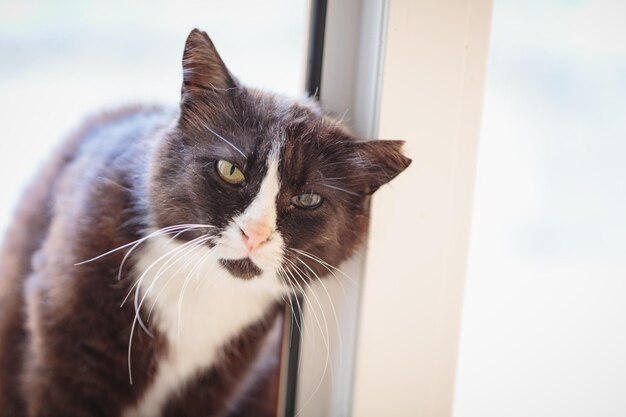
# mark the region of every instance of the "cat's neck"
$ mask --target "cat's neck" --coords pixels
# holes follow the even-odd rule
[[[142,311],[144,315],[150,314],[150,320],[180,348],[192,349],[199,346],[198,337],[212,338],[207,329],[220,334],[227,338],[236,335],[242,327],[263,316],[270,304],[276,301],[284,289],[274,287],[262,279],[245,280],[234,277],[221,267],[208,245],[191,246],[166,236],[160,236],[149,240],[137,259],[135,274],[139,284],[139,302],[143,301]]]
[[[167,344],[166,356],[160,360],[157,374],[140,403],[127,412],[124,416],[147,416],[156,411],[167,394],[178,387],[194,374],[215,364],[219,359],[220,348],[239,335],[250,325],[263,319],[279,298],[277,288],[270,287],[264,280],[244,280],[236,278],[220,267],[208,246],[189,247],[168,237],[155,237],[147,242],[137,258],[134,270],[137,282],[137,293],[130,296],[128,302],[135,302],[141,313],[141,318],[148,328],[156,330],[164,336]],[[134,332],[145,331],[136,323]]]

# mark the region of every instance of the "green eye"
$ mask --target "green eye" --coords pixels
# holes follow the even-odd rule
[[[241,185],[245,181],[245,177],[240,169],[230,162],[225,160],[219,160],[216,165],[217,171],[220,177],[226,182],[233,185]]]
[[[312,193],[305,193],[292,197],[291,203],[300,208],[313,209],[318,207],[322,204],[323,200],[322,196],[318,194]]]

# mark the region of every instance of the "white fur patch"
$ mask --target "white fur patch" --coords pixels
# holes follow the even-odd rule
[[[271,225],[272,229],[276,228],[277,213],[276,206],[276,198],[280,188],[280,182],[278,176],[278,160],[277,152],[270,152],[267,173],[261,184],[259,191],[257,195],[243,213],[233,219],[223,233],[218,245],[219,257],[223,259],[239,259],[248,257],[264,271],[267,269],[276,271],[282,263],[283,245],[283,239],[276,230],[265,244],[250,253],[247,249],[239,229],[244,229],[247,221],[254,220],[260,220]]]
[[[262,318],[272,303],[289,291],[277,276],[277,271],[282,261],[283,251],[283,238],[275,231],[270,240],[250,254],[246,248],[238,224],[249,218],[263,218],[275,227],[276,219],[275,201],[279,185],[276,157],[270,158],[267,174],[262,183],[259,193],[244,213],[233,220],[219,238],[215,240],[216,246],[212,250],[206,245],[195,247],[175,242],[168,237],[157,237],[149,240],[142,251],[134,270],[141,279],[139,301],[145,296],[142,311],[147,312],[155,305],[151,318],[167,339],[169,350],[168,356],[160,359],[156,377],[138,404],[126,410],[124,417],[150,417],[157,416],[169,397],[189,379],[198,373],[209,368],[215,361],[219,348],[242,331],[245,327]],[[219,259],[241,259],[247,256],[263,271],[261,275],[247,281],[233,276],[219,265]],[[137,326],[136,331],[143,331]]]
[[[246,209],[243,214],[234,219],[242,226],[248,219],[261,220],[271,225],[275,228],[277,219],[276,198],[280,189],[280,182],[278,176],[278,156],[276,151],[272,151],[269,157],[268,170],[257,195],[250,205]]]

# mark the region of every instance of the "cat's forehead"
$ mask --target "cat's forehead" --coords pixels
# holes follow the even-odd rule
[[[285,97],[270,95],[260,92],[253,92],[248,103],[249,108],[243,108],[241,115],[250,129],[259,135],[256,146],[273,148],[276,143],[282,148],[281,153],[295,154],[299,151],[308,152],[310,158],[319,153],[314,150],[335,146],[337,141],[346,140],[349,133],[336,119],[323,113],[318,104],[310,99],[300,100],[295,100]],[[266,142],[271,143],[270,147]]]
[[[296,101],[280,96],[270,95],[254,90],[248,90],[233,97],[227,104],[217,108],[209,101],[197,104],[191,111],[190,121],[194,131],[205,139],[200,144],[219,157],[250,166],[267,159],[273,152],[279,157],[281,165],[291,169],[297,166],[303,169],[311,163],[324,161],[336,154],[337,143],[347,139],[346,131],[336,120],[323,114],[316,103],[308,100]]]

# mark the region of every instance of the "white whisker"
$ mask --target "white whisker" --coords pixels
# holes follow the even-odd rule
[[[299,249],[293,248],[289,248],[286,250],[294,251],[306,257],[319,263],[327,269],[334,277],[338,279],[338,278],[331,270],[335,271],[339,273],[351,282],[356,288],[360,288],[359,287],[358,283],[350,276],[340,269],[326,262],[312,253]]]
[[[245,158],[246,158],[246,155],[238,148],[231,142],[216,132],[207,125],[204,123],[202,123],[202,126],[212,133],[214,135],[223,141],[235,150]]]
[[[199,249],[203,248],[204,243],[201,243],[192,248],[187,251],[183,256],[190,259],[185,260],[184,264],[177,269],[174,273],[172,273],[166,283],[164,284],[155,298],[150,308],[147,317],[148,322],[156,305],[159,298],[167,287],[168,287],[171,282],[183,269],[188,268],[190,263],[193,258],[191,255]]]
[[[143,303],[147,295],[156,281],[155,279],[153,281],[145,292],[139,304],[139,309],[136,308],[135,315],[131,328],[129,339],[128,356],[129,380],[131,385],[133,384],[132,377],[132,367],[131,363],[132,349],[132,341],[135,328],[140,310],[139,310]],[[170,250],[151,263],[145,270],[137,281],[135,291],[139,290],[140,281],[141,283],[151,269],[165,258],[180,250],[182,248],[178,246],[172,250]],[[187,247],[202,239],[208,240],[212,237],[203,235],[182,245],[182,247]],[[122,307],[128,297],[128,294],[122,303]]]
[[[285,260],[291,263],[302,280],[302,283],[309,289],[309,293],[313,296],[320,309],[324,323],[324,328],[323,330],[313,306],[310,310],[313,314],[321,331],[324,332],[322,336],[325,342],[326,352],[326,356],[325,363],[322,375],[316,387],[295,415],[297,417],[305,408],[319,390],[325,377],[327,370],[330,368],[331,378],[333,373],[332,366],[332,359],[330,356],[330,335],[328,329],[328,324],[321,304],[312,288],[304,278],[303,274],[306,275],[300,268],[285,256]],[[302,262],[299,258],[295,257],[298,261]]]
[[[300,316],[301,318],[304,315],[302,307],[300,303],[298,293],[303,294],[297,290],[286,275],[285,269],[281,266],[279,266],[278,273],[290,287],[293,292],[293,297],[289,297],[287,301],[291,307],[292,314],[295,318],[296,312],[295,314],[293,303],[291,300],[292,298],[295,299]],[[305,331],[298,321],[294,320],[295,321],[300,333],[303,335],[305,334]],[[308,336],[309,343],[313,344],[312,343],[310,332],[306,335]],[[293,326],[292,329],[293,332]]]
[[[307,264],[299,258],[295,258],[299,261],[317,278],[317,281],[324,291],[327,296],[334,318],[335,323],[336,327],[339,345],[339,351],[343,353],[343,341],[338,318],[334,305],[332,298],[325,285],[323,281],[314,270],[310,268],[308,264]],[[341,355],[339,356],[340,360],[339,366],[340,370],[342,366],[341,359]]]
[[[179,295],[178,306],[177,329],[177,355],[180,351],[180,333],[182,310],[182,304],[184,297],[185,292],[188,285],[192,278],[194,273],[197,274],[201,267],[204,263],[208,257],[208,256],[212,254],[214,250],[210,250],[198,261],[187,275],[184,281]]]
[[[346,193],[350,195],[361,197],[364,195],[359,193],[358,193],[347,190],[346,189],[335,186],[328,184],[323,183],[319,183],[321,186],[339,191]]]
[[[181,245],[163,264],[156,273],[153,281],[144,294],[144,298],[146,297],[148,292],[150,292],[152,288],[160,278],[167,271],[193,250],[203,246],[213,236],[201,236]],[[141,317],[140,310],[141,305],[144,302],[138,303],[139,286],[137,286],[135,290],[134,305],[137,316],[137,320],[144,331],[152,337],[153,337],[152,333],[148,330]],[[170,239],[170,241],[175,238],[178,234]],[[140,278],[137,282],[141,282]]]
[[[140,244],[151,238],[158,236],[162,234],[173,233],[180,229],[187,227],[208,228],[213,228],[214,226],[198,224],[182,224],[180,225],[175,225],[162,228],[157,230],[153,232],[148,235],[108,251],[95,257],[74,264],[74,266],[78,266],[86,264],[100,259],[119,251],[131,246],[135,245]]]

